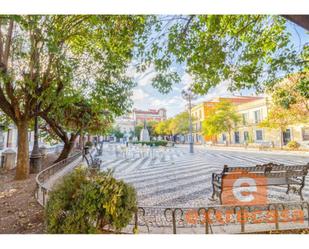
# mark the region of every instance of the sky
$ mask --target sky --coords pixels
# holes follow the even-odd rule
[[[156,109],[164,107],[167,111],[167,116],[171,117],[185,110],[186,103],[181,96],[181,91],[187,87],[191,82],[191,77],[187,73],[183,73],[181,80],[179,84],[174,85],[172,91],[168,94],[163,94],[159,93],[156,89],[152,87],[151,82],[152,77],[154,77],[154,70],[150,67],[147,71],[141,74],[134,73],[133,77],[137,83],[137,85],[134,89],[132,99],[134,102],[134,108],[143,109],[143,110],[152,109]],[[238,95],[249,96],[256,95],[254,89],[248,89],[237,92],[232,93],[227,90],[228,82],[223,82],[216,87],[211,89],[207,95],[197,96],[193,103],[199,103],[206,100],[209,100],[215,97],[240,96]],[[309,36],[307,31],[293,23],[288,22],[287,26],[289,31],[292,35],[292,41],[296,48],[300,48],[304,43],[309,42]]]

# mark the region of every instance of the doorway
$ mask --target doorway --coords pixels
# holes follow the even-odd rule
[[[286,145],[291,141],[291,130],[289,129],[285,129],[287,130],[283,131],[283,144]]]

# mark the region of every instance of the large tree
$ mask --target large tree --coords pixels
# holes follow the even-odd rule
[[[60,105],[57,105],[54,110],[48,113],[41,113],[42,118],[46,121],[46,129],[52,134],[56,134],[64,144],[64,146],[59,156],[55,162],[60,161],[68,157],[74,146],[77,137],[79,136],[83,137],[85,133],[86,134],[90,134],[101,135],[105,133],[111,125],[112,121],[112,114],[102,110],[97,110],[91,101],[85,99],[81,97],[79,99],[76,97],[70,102],[67,100]]]
[[[302,123],[309,124],[309,85],[308,72],[301,72],[299,73],[290,75],[282,81],[276,83],[276,84],[268,93],[271,98],[271,102],[269,105],[269,109],[268,113],[267,118],[260,123],[260,126],[273,129],[279,129],[280,133],[280,148],[284,147],[283,146],[283,131],[290,125],[298,123]]]
[[[48,113],[57,99],[62,90],[69,87],[73,89],[81,86],[85,91],[97,90],[93,95],[99,94],[106,89],[100,87],[100,81],[95,79],[103,81],[109,80],[124,72],[132,56],[137,35],[144,30],[144,18],[139,16],[68,16],[55,15],[51,16],[0,16],[0,109],[14,121],[18,130],[18,147],[16,179],[26,179],[29,173],[29,159],[28,130],[30,121],[37,115]]]
[[[170,135],[169,130],[168,128],[170,119],[167,120],[158,122],[155,127],[155,133],[158,135]]]
[[[279,129],[280,135],[280,148],[284,147],[283,146],[283,132],[288,126],[296,123],[301,121],[302,120],[295,109],[293,110],[289,110],[276,105],[272,106],[268,113],[267,118],[262,121],[258,126],[273,129]]]
[[[286,19],[280,16],[254,15],[183,15],[179,16],[158,16],[148,21],[155,24],[148,32],[156,35],[145,36],[144,48],[141,52],[142,63],[139,70],[144,70],[151,65],[157,71],[152,80],[152,84],[164,93],[171,91],[174,82],[180,82],[183,71],[178,69],[181,65],[192,78],[193,89],[196,93],[205,94],[212,88],[225,81],[228,82],[230,90],[249,88],[263,89],[265,85],[270,86],[279,78],[283,78],[290,73],[304,68],[308,61],[302,57],[302,51],[309,47],[307,42],[301,49],[296,48],[293,44],[291,35],[287,29]]]
[[[280,107],[287,110],[296,110],[293,112],[305,117],[309,117],[309,72],[300,72],[295,74],[290,75],[286,78],[276,84],[273,88],[269,90],[268,94],[271,95],[272,101],[276,107]]]
[[[182,112],[174,117],[157,123],[154,127],[154,130],[157,135],[166,135],[173,136],[173,138],[175,138],[174,136],[180,134],[187,134],[189,131],[189,113],[187,112]]]
[[[227,101],[220,101],[211,109],[202,124],[202,131],[204,135],[213,136],[218,135],[224,132],[228,132],[228,142],[230,145],[231,141],[231,133],[233,129],[237,124],[240,120],[240,118],[239,114],[237,114],[235,106],[231,102]]]

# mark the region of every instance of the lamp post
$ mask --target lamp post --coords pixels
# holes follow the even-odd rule
[[[189,116],[189,137],[190,153],[194,153],[193,143],[192,134],[192,118],[191,114],[192,104],[192,100],[194,99],[194,95],[191,88],[187,89],[189,90],[182,90],[182,97],[188,102]]]
[[[101,142],[101,138],[100,140],[101,136],[100,134],[98,137],[97,143],[98,141],[98,145],[99,143],[100,145],[98,152],[98,155],[101,156],[103,155],[103,145],[104,141],[103,137]],[[110,114],[110,111],[106,110],[102,110],[100,114],[101,114],[106,116]]]
[[[34,122],[34,142],[33,147],[30,158],[30,172],[32,173],[36,173],[40,171],[41,169],[41,163],[42,156],[39,149],[39,140],[38,121],[38,117],[36,114]],[[38,106],[36,106],[36,113],[38,113]]]
[[[30,158],[30,172],[32,173],[36,173],[40,171],[41,171],[41,163],[42,156],[39,149],[39,140],[38,142],[39,137],[38,124],[38,118],[39,106],[40,105],[36,104],[35,109],[34,131],[34,142],[33,147]],[[35,52],[35,63],[34,67],[37,73],[38,71],[39,73],[39,56],[40,58],[39,49],[42,47],[43,43],[40,39],[39,34],[40,33],[36,30],[35,36],[36,40],[35,47],[36,45]],[[38,87],[38,86],[39,85],[35,86]]]

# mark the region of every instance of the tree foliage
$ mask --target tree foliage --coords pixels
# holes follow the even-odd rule
[[[154,128],[157,135],[168,135],[187,134],[189,131],[189,113],[187,112],[182,112],[174,117],[160,122],[156,124],[155,123],[155,128]]]
[[[209,110],[209,112],[202,124],[202,131],[204,135],[212,136],[217,135],[224,132],[228,132],[229,136],[229,143],[231,143],[231,132],[233,128],[234,127],[235,127],[240,120],[240,117],[236,110],[235,106],[230,102],[226,100],[217,103],[213,108]]]
[[[119,88],[124,91],[133,87],[133,83],[126,75],[127,67],[132,58],[137,36],[143,32],[145,21],[143,16],[128,16],[50,15],[46,16],[31,15],[27,16],[0,16],[0,109],[14,121],[18,130],[18,150],[16,178],[23,179],[29,175],[29,150],[27,133],[30,121],[37,115],[49,113],[53,105],[59,101],[59,96],[65,89],[81,91],[90,98],[96,98],[101,95],[115,94],[115,99],[101,99],[101,106],[115,104],[116,98],[128,109],[127,95],[118,95]],[[122,113],[116,107],[114,113]]]
[[[147,20],[153,25],[147,31],[151,34],[146,37],[140,53],[142,60],[139,70],[144,70],[150,65],[155,68],[156,74],[151,83],[163,93],[170,92],[173,84],[181,80],[181,72],[175,69],[179,65],[183,66],[185,70],[193,79],[193,88],[196,93],[205,94],[213,87],[224,81],[229,81],[229,90],[249,88],[263,89],[265,85],[272,85],[278,78],[282,78],[289,73],[301,69],[306,65],[303,54],[304,47],[298,52],[291,42],[291,35],[287,30],[285,19],[281,16],[253,15],[194,15],[184,16],[157,16]]]
[[[272,100],[275,106],[283,108],[287,110],[290,110],[295,113],[299,116],[309,117],[309,73],[300,72],[289,76],[282,81],[278,82],[269,92],[272,98]]]
[[[65,96],[66,99],[62,101],[60,100],[58,104],[55,104],[49,113],[42,113],[41,116],[46,121],[45,130],[49,131],[52,136],[58,136],[64,144],[63,149],[56,161],[57,162],[67,158],[73,148],[75,140],[79,136],[83,137],[86,133],[90,134],[101,135],[105,135],[112,123],[113,116],[111,112],[106,112],[98,110],[95,105],[95,101],[88,100],[81,96],[73,96],[71,99],[70,96]]]
[[[290,125],[301,123],[309,123],[309,99],[305,92],[309,90],[308,85],[308,73],[304,72],[299,73],[290,75],[282,81],[276,83],[272,89],[267,92],[270,94],[271,100],[268,113],[267,118],[262,121],[258,126],[274,129],[280,129],[280,147],[284,146],[283,145],[283,136],[282,132]]]
[[[149,120],[151,121],[146,122],[146,127],[149,133],[150,138],[155,136],[156,135],[157,135],[155,128],[158,123],[158,121],[153,120]],[[144,124],[140,123],[136,125],[135,124],[134,130],[135,136],[139,137],[140,135],[141,130],[144,128]]]
[[[115,136],[118,141],[119,139],[124,137],[124,135],[121,131],[119,126],[114,126],[116,127],[111,127],[108,132],[109,134]]]
[[[78,168],[64,178],[63,181],[56,186],[54,190],[50,193],[46,208],[47,233],[68,234],[103,233],[109,230],[119,231],[128,224],[131,219],[133,214],[137,208],[136,194],[134,188],[120,180],[113,178],[110,172],[91,172],[85,169]]]
[[[169,135],[171,134],[169,128],[169,126],[171,119],[166,119],[168,120],[158,122],[155,127],[155,133],[158,135]]]

